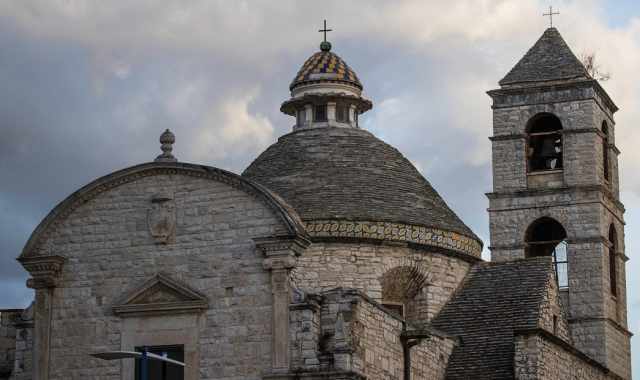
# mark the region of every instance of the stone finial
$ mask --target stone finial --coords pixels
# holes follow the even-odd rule
[[[173,144],[175,143],[175,135],[167,128],[161,135],[159,140],[161,144],[161,149],[163,153],[157,156],[155,160],[157,162],[177,162],[177,159],[173,156],[172,152],[173,148]]]

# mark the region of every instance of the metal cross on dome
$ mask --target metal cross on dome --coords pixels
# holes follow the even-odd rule
[[[553,27],[553,15],[558,15],[561,13],[557,12],[553,12],[553,10],[552,6],[549,6],[549,13],[543,13],[543,16],[549,16],[550,20],[550,27]]]
[[[329,32],[333,30],[331,29],[327,29],[327,23],[325,18],[324,23],[324,28],[318,31],[319,32],[323,32],[324,36],[324,42],[327,42],[327,32]]]

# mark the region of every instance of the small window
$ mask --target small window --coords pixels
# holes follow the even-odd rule
[[[552,256],[556,277],[559,289],[568,289],[568,258],[567,251],[566,232],[562,225],[553,219],[547,217],[543,217],[534,222],[527,231],[526,238],[527,247],[526,250],[526,257]]]
[[[316,105],[314,108],[314,121],[319,122],[327,121],[327,105]]]
[[[342,104],[338,104],[336,107],[336,120],[339,122],[349,122],[349,110],[347,106]]]
[[[617,288],[617,250],[617,236],[616,231],[613,225],[611,225],[609,231],[609,264],[610,286],[610,291],[613,296],[617,296],[618,293]]]
[[[564,289],[568,288],[568,270],[567,249],[567,245],[566,241],[561,241],[554,249],[553,253],[553,257],[554,267],[556,271],[556,277],[558,282],[558,286],[560,289]]]
[[[604,178],[606,181],[610,181],[610,174],[609,151],[609,135],[607,126],[606,121],[603,121],[602,126],[602,131],[603,135],[602,142],[603,164]]]
[[[147,378],[150,380],[184,380],[184,369],[183,367],[164,362],[149,360],[148,363],[148,374]],[[182,362],[184,362],[184,346],[180,345],[173,345],[171,346],[151,346],[147,347],[147,351],[152,353]],[[140,359],[136,359],[135,364],[135,380],[142,380],[141,371]],[[143,351],[143,347],[136,347],[136,351],[141,352]]]
[[[536,116],[529,121],[527,140],[527,152],[528,168],[530,172],[553,170],[558,170],[563,168],[563,159],[562,128],[560,120],[555,116],[551,114],[542,114]]]
[[[297,118],[297,125],[299,125],[299,126],[304,124],[306,120],[306,111],[304,110],[298,110],[296,114]]]
[[[395,303],[383,303],[382,306],[389,311],[389,312],[402,318],[404,318],[404,306],[403,304]]]
[[[359,116],[357,111],[358,110],[354,111],[354,117],[356,126],[360,125],[359,124]]]

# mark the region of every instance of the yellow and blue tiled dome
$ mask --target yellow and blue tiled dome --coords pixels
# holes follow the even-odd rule
[[[330,82],[339,82],[352,85],[362,90],[363,87],[355,73],[339,56],[330,51],[330,45],[324,42],[321,46],[321,51],[314,54],[306,60],[289,87],[292,90],[300,85],[327,81]]]

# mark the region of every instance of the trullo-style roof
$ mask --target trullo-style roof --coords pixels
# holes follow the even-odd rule
[[[502,86],[521,84],[525,84],[529,82],[542,82],[562,80],[581,79],[591,79],[584,66],[571,50],[562,37],[556,28],[551,27],[547,29],[535,44],[499,83]]]

